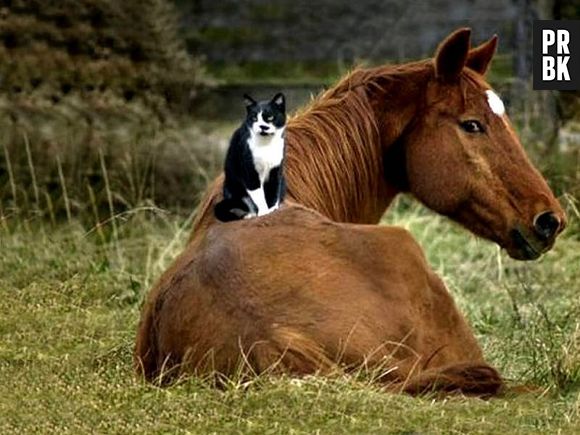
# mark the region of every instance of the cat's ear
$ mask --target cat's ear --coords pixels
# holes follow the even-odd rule
[[[253,106],[257,104],[257,103],[252,97],[247,94],[245,94],[243,95],[245,106],[248,109]]]
[[[280,93],[278,93],[272,98],[271,103],[278,107],[279,109],[284,111],[285,109],[285,98],[284,94]]]

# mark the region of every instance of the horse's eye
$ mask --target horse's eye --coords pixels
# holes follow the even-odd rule
[[[460,123],[461,126],[463,130],[469,133],[480,133],[484,132],[484,131],[483,127],[479,121],[475,120],[468,120]]]

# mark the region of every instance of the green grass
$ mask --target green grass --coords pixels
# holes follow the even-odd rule
[[[206,64],[207,71],[219,84],[258,85],[269,84],[281,86],[303,84],[324,86],[334,83],[350,69],[353,65],[344,65],[337,62],[312,62],[294,60],[290,62],[271,62],[249,61],[236,63],[228,62],[215,62]]]
[[[573,233],[564,236],[553,251],[536,263],[520,263],[509,259],[490,243],[479,241],[464,231],[405,199],[393,208],[387,221],[409,228],[425,248],[430,261],[445,280],[474,327],[488,358],[513,383],[539,386],[536,394],[511,395],[488,401],[455,397],[437,401],[430,397],[414,398],[386,393],[364,376],[309,377],[304,379],[266,376],[248,381],[234,379],[223,389],[214,388],[208,381],[193,378],[163,390],[136,380],[131,369],[131,354],[141,301],[154,280],[182,248],[188,233],[188,220],[158,212],[137,212],[117,218],[115,233],[106,225],[99,231],[86,229],[75,223],[55,226],[36,221],[7,225],[0,234],[0,433],[325,433],[578,433],[580,429],[580,243]]]
[[[369,67],[390,64],[397,64],[406,61],[401,59],[380,59],[376,60],[364,59],[357,59],[350,61],[312,61],[298,60],[273,62],[255,61],[233,62],[207,61],[204,65],[209,75],[219,84],[238,84],[253,85],[274,84],[279,86],[302,84],[326,86],[331,85],[337,81],[348,72],[358,66]],[[510,57],[505,55],[499,55],[494,58],[493,68],[488,78],[495,85],[501,85],[510,81],[512,74],[512,62]],[[216,35],[238,36],[239,28],[234,31],[220,29],[214,29]],[[251,36],[255,36],[255,32],[252,28]],[[207,30],[212,32],[212,28]]]

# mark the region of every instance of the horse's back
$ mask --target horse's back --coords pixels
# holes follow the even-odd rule
[[[147,377],[155,377],[162,369],[180,366],[184,371],[233,373],[242,361],[258,372],[277,365],[281,370],[305,373],[327,368],[339,363],[349,366],[365,363],[381,364],[390,360],[399,367],[393,374],[407,375],[418,364],[432,358],[431,364],[445,364],[450,359],[481,359],[479,348],[444,287],[430,270],[419,247],[410,234],[401,228],[338,224],[302,207],[290,206],[260,218],[226,224],[216,223],[193,241],[160,280],[150,297],[141,323],[137,353]]]

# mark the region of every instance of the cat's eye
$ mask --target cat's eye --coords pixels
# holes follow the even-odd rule
[[[266,122],[270,122],[273,121],[273,116],[271,115],[264,117],[264,119]]]
[[[483,133],[484,129],[482,125],[479,121],[475,120],[468,120],[460,123],[461,128],[468,133]]]

